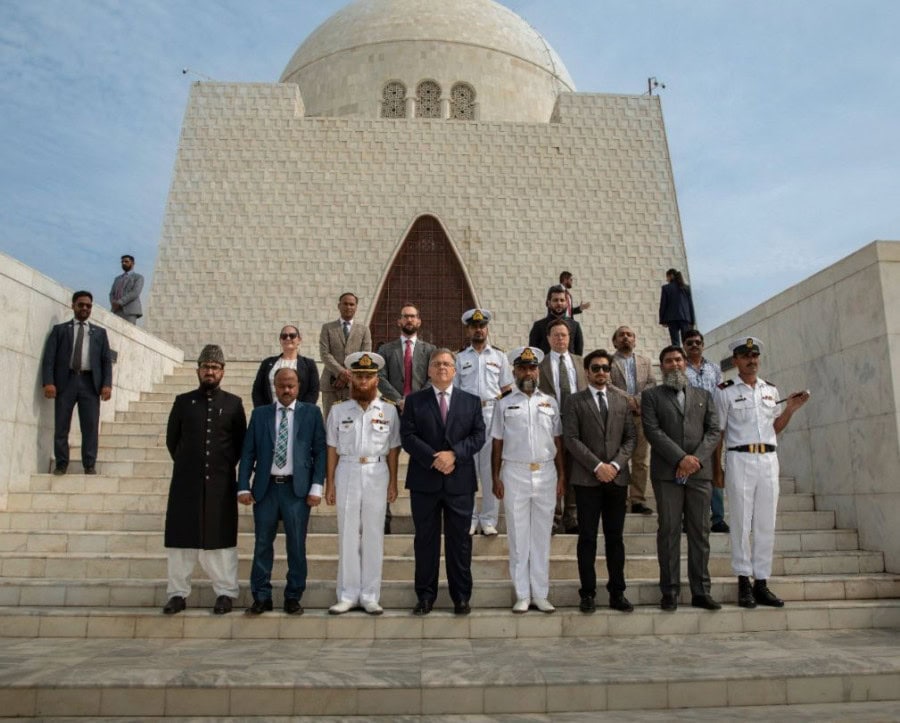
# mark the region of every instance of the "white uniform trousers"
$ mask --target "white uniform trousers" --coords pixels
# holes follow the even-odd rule
[[[481,509],[479,514],[477,500],[473,509],[472,522],[484,525],[497,526],[499,514],[499,502],[493,494],[492,487],[492,480],[491,459],[493,440],[490,435],[494,407],[493,403],[482,407],[486,431],[486,437],[485,444],[475,456],[475,466],[482,492]]]
[[[556,500],[557,472],[553,461],[541,463],[539,469],[532,471],[529,464],[512,462],[504,460],[499,474],[504,486],[504,502],[509,548],[509,567],[517,598],[547,598],[549,590],[549,568],[552,526]]]
[[[384,525],[389,477],[386,461],[362,464],[356,458],[340,457],[335,474],[336,498],[338,529],[338,547],[337,598],[339,602],[359,603],[378,602],[380,597],[383,559]]]
[[[774,544],[776,515],[779,493],[779,463],[776,453],[759,454],[728,451],[726,455],[726,487],[730,510],[732,561],[733,573],[738,576],[752,576],[756,579],[768,579],[771,573]],[[752,547],[750,538],[752,531]]]
[[[191,591],[191,577],[197,561],[211,581],[216,595],[237,598],[239,594],[238,575],[238,551],[236,547],[218,549],[208,550],[192,548],[167,548],[168,558],[168,574],[167,593],[168,597],[177,596],[187,598]]]

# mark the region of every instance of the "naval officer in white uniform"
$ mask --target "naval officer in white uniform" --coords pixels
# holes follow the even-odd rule
[[[379,603],[382,573],[385,511],[387,503],[396,500],[400,441],[399,418],[395,406],[377,396],[378,372],[386,363],[380,355],[369,352],[357,352],[347,356],[343,364],[350,372],[350,399],[332,406],[326,426],[327,460],[325,494],[327,505],[337,505],[339,552],[337,583],[337,602],[328,610],[332,614],[342,614],[360,605],[368,614],[378,615],[384,611]]]
[[[513,376],[508,358],[502,351],[491,346],[488,341],[488,325],[492,318],[491,311],[476,308],[465,312],[462,317],[470,344],[465,349],[457,354],[454,385],[480,398],[487,437],[483,447],[475,456],[476,470],[482,492],[481,512],[474,506],[469,535],[477,534],[479,527],[484,536],[494,536],[498,534],[497,527],[499,511],[499,504],[491,490],[491,444],[490,433],[494,407],[498,399],[512,388]]]
[[[549,563],[554,512],[557,498],[564,492],[565,480],[560,413],[555,398],[538,390],[539,366],[544,354],[536,347],[522,347],[510,354],[514,370],[516,389],[496,404],[491,428],[493,490],[496,497],[504,501],[510,560],[509,567],[517,598],[512,609],[513,613],[525,613],[531,604],[544,613],[552,613],[555,609],[549,600]]]
[[[792,394],[785,400],[780,400],[777,388],[757,376],[762,345],[759,339],[750,336],[729,343],[739,378],[721,383],[716,389],[715,402],[725,450],[725,483],[730,507],[732,560],[733,573],[738,576],[738,605],[752,609],[758,604],[782,608],[784,603],[766,585],[771,573],[775,531],[775,522],[779,493],[779,464],[776,452],[776,436],[786,427],[792,416],[809,398],[809,391]],[[755,579],[751,588],[751,575]]]

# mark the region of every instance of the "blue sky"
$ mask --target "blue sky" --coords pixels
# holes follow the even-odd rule
[[[540,30],[559,53],[580,91],[642,93],[648,76],[656,76],[668,86],[661,93],[699,323],[704,330],[722,323],[875,239],[900,240],[900,4],[891,0],[619,0],[507,0],[506,4]],[[191,77],[180,72],[186,66],[220,81],[275,82],[298,45],[321,22],[346,3],[341,0],[193,0],[0,0],[0,249],[66,285],[91,289],[104,301],[121,253],[134,253],[139,271],[151,277]]]

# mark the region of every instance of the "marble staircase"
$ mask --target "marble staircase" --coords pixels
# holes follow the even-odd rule
[[[529,720],[553,720],[562,715],[632,715],[664,710],[680,720],[678,712],[727,709],[738,720],[753,706],[774,706],[772,719],[801,719],[815,709],[858,718],[900,703],[900,576],[884,572],[883,554],[860,549],[856,530],[837,529],[833,512],[815,509],[815,497],[797,490],[793,480],[782,480],[772,588],[788,602],[784,609],[738,609],[727,535],[711,536],[713,595],[727,605],[716,614],[691,608],[684,593],[677,613],[659,611],[654,517],[628,515],[626,526],[628,596],[639,607],[629,616],[602,607],[591,617],[578,612],[575,536],[559,535],[552,540],[551,599],[560,607],[554,615],[512,615],[505,526],[497,538],[475,537],[473,615],[455,618],[443,591],[435,612],[423,618],[412,617],[412,526],[406,494],[394,504],[394,533],[385,539],[384,616],[328,616],[337,566],[334,507],[314,509],[308,542],[310,571],[303,617],[276,612],[251,619],[239,613],[211,616],[214,594],[199,568],[186,613],[163,617],[166,567],[162,533],[171,463],[164,445],[165,425],[174,395],[195,387],[194,369],[181,368],[101,429],[98,476],[85,476],[73,465],[68,476],[34,475],[25,489],[10,491],[7,509],[0,517],[0,716],[86,717],[323,716],[480,716],[529,715]],[[252,549],[252,515],[240,509],[241,606],[250,602],[246,584]],[[231,363],[223,386],[248,400],[255,364]],[[287,561],[279,538],[273,581],[283,576]]]

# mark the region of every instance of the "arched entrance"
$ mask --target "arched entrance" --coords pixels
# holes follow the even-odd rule
[[[399,336],[399,331],[396,322],[402,304],[408,302],[417,305],[422,319],[421,338],[440,347],[445,346],[455,350],[461,348],[465,342],[464,328],[460,320],[462,313],[475,306],[474,295],[467,281],[459,261],[440,222],[434,216],[426,215],[417,219],[406,237],[387,275],[377,301],[370,325],[374,348]]]

